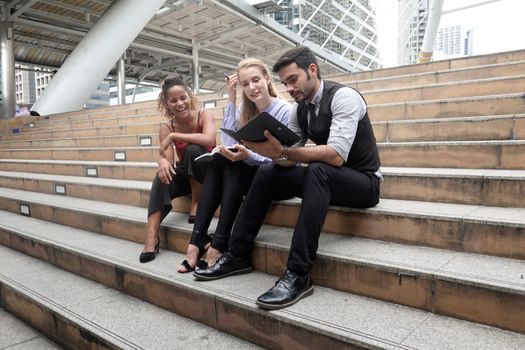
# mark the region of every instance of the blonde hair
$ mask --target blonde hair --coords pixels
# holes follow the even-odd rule
[[[167,97],[168,91],[171,87],[176,86],[180,86],[187,92],[190,99],[190,106],[191,110],[195,110],[199,107],[199,102],[191,90],[180,78],[176,77],[168,77],[164,79],[161,85],[161,91],[158,98],[158,109],[162,112],[170,119],[173,117],[169,110],[168,106]]]
[[[268,87],[269,95],[273,97],[277,97],[272,81],[270,74],[269,68],[260,60],[252,57],[242,60],[238,65],[237,72],[237,76],[239,76],[239,70],[251,67],[257,67],[268,81]],[[253,118],[258,115],[261,111],[258,110],[254,102],[248,99],[246,95],[243,90],[242,97],[242,102],[243,106],[240,121],[240,127],[244,126]]]

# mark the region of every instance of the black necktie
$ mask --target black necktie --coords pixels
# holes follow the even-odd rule
[[[308,106],[309,114],[310,112],[309,129],[310,131],[314,130],[317,119],[315,109],[316,105],[311,103],[309,103]]]

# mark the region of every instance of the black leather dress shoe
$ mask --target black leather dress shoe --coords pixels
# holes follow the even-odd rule
[[[234,257],[230,252],[226,252],[219,258],[215,264],[205,269],[200,269],[195,271],[193,275],[197,280],[205,281],[210,280],[214,280],[233,275],[242,274],[251,272],[253,268],[250,261],[249,257],[242,258],[238,258]]]
[[[302,277],[290,270],[286,270],[285,272],[272,288],[258,298],[256,302],[257,305],[262,308],[271,310],[284,308],[292,305],[301,299],[312,294],[313,294],[313,286],[309,275]]]

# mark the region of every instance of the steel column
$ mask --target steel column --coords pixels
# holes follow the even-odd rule
[[[122,55],[117,63],[117,79],[118,99],[118,105],[122,105],[126,104],[126,92],[125,71],[125,55]]]
[[[4,21],[0,19],[0,71],[2,86],[2,100],[0,114],[0,118],[6,119],[14,117],[16,112],[15,80],[14,40],[13,27],[13,22]]]
[[[433,0],[430,6],[429,15],[428,21],[421,49],[419,53],[419,63],[424,63],[428,62],[432,59],[433,49],[435,42],[436,35],[439,28],[439,24],[442,12],[443,4],[443,0]]]

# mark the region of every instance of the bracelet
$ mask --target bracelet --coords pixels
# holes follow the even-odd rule
[[[286,146],[283,146],[283,150],[282,150],[280,158],[277,160],[288,160],[288,148],[290,147]]]

